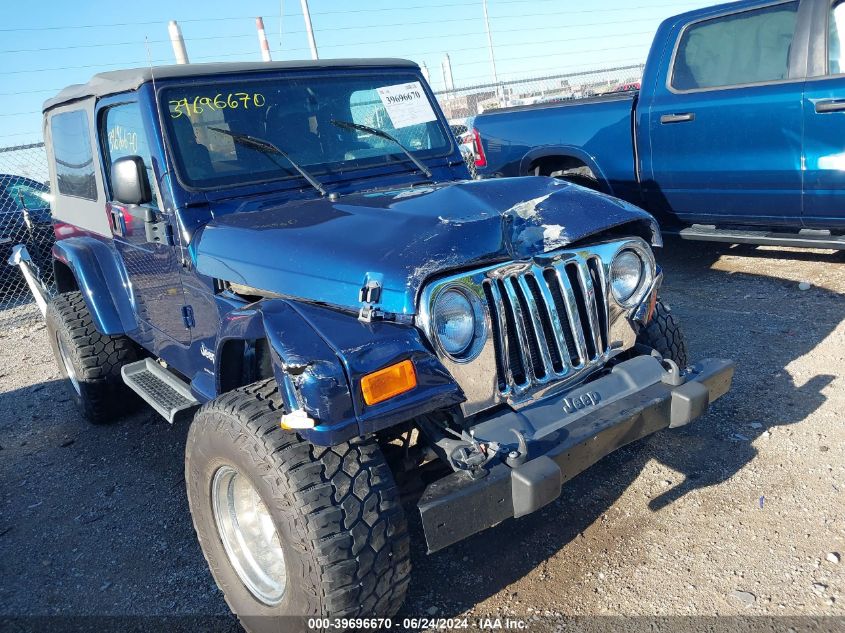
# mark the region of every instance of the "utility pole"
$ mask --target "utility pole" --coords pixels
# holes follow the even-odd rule
[[[188,64],[189,62],[187,52],[181,30],[177,22],[172,20],[168,24],[168,30],[174,53],[177,64]]]
[[[262,17],[257,17],[255,18],[262,59],[262,61],[267,62],[272,61],[268,42]]]
[[[488,45],[492,74],[493,82],[496,86],[497,96],[499,93],[499,85],[497,73],[490,25],[487,4],[487,0],[482,0],[483,15],[485,23],[485,27],[488,41]]]
[[[454,85],[451,62],[449,54],[446,52],[442,61],[441,66],[445,87],[447,91],[454,91]]]
[[[314,36],[308,4],[308,0],[301,0],[301,6],[311,53],[312,60],[320,59],[318,53]]]

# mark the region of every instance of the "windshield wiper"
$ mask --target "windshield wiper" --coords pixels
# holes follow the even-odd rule
[[[235,142],[263,153],[269,157],[275,154],[281,155],[307,182],[323,196],[328,195],[323,186],[310,174],[296,162],[285,152],[269,141],[246,134],[234,132],[220,128],[209,126],[209,129],[229,136],[233,138]],[[275,163],[281,167],[285,166],[274,160]]]
[[[362,131],[395,143],[427,178],[432,178],[432,173],[397,139],[389,133],[377,128],[372,127],[362,124],[352,122],[332,119],[332,124],[343,129]]]

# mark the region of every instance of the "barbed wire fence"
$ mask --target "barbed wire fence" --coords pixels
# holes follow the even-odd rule
[[[42,142],[0,148],[0,329],[30,325],[42,318],[19,268],[7,265],[14,245],[24,244],[38,269],[42,282],[51,290],[54,284],[51,251],[54,238],[51,222],[49,181],[46,153]],[[638,89],[643,67],[638,64],[618,67],[523,78],[438,91],[435,94],[451,125],[452,132],[460,139],[469,129],[473,117],[484,112],[502,108],[571,101],[622,90]],[[476,175],[474,157],[468,153],[463,153],[472,177]]]

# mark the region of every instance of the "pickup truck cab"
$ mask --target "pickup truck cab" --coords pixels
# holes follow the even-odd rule
[[[743,1],[682,13],[663,22],[657,32],[645,65],[640,91],[571,102],[484,112],[470,124],[475,128],[478,170],[484,176],[557,175],[615,195],[655,213],[666,231],[680,231],[683,237],[754,243],[774,243],[845,248],[845,48],[840,43],[845,33],[845,3],[829,0]]]
[[[472,181],[442,113],[416,64],[400,60],[334,60],[322,62],[186,65],[111,72],[65,90],[45,104],[45,132],[54,202],[56,296],[46,297],[21,247],[14,254],[46,312],[47,334],[71,396],[91,422],[110,422],[129,409],[135,394],[173,424],[191,420],[185,459],[187,494],[199,542],[226,600],[250,631],[334,628],[335,618],[391,617],[404,600],[410,577],[409,533],[393,473],[424,468],[429,483],[417,503],[429,552],[439,550],[508,518],[529,514],[560,496],[562,484],[614,449],[651,433],[691,422],[730,388],[734,365],[726,360],[689,361],[680,327],[658,297],[662,276],[651,249],[661,243],[654,218],[625,202],[547,177]]]

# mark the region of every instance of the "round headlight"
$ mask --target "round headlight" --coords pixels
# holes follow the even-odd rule
[[[464,293],[456,289],[447,289],[438,296],[433,307],[433,320],[435,333],[443,349],[452,356],[457,356],[467,351],[473,343],[476,327],[476,317],[471,302]]]
[[[646,267],[641,257],[635,252],[631,250],[622,250],[613,260],[610,269],[610,280],[611,288],[614,298],[621,304],[633,303],[639,298],[634,295],[640,290],[646,275]]]

